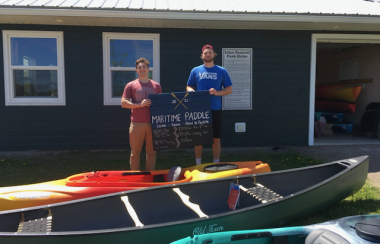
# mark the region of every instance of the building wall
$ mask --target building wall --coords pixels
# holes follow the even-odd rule
[[[213,45],[218,55],[215,60],[216,64],[222,65],[221,48],[253,48],[252,77],[253,109],[248,111],[223,111],[223,130],[222,147],[259,146],[275,146],[308,145],[310,57],[311,33],[300,31],[269,31],[235,30],[118,28],[100,27],[0,25],[1,30],[47,30],[64,32],[65,77],[66,87],[66,106],[5,106],[3,64],[0,68],[0,150],[54,150],[77,149],[116,149],[129,147],[128,132],[130,111],[119,106],[103,106],[103,79],[102,32],[160,33],[160,82],[165,93],[170,92],[184,91],[191,68],[201,64],[200,55],[202,46],[207,43]],[[247,122],[246,133],[235,133],[234,126],[236,122]]]

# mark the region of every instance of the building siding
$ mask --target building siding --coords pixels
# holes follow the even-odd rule
[[[236,111],[223,111],[223,126],[222,147],[246,146],[308,145],[310,57],[311,31],[269,31],[235,30],[173,29],[125,28],[23,25],[0,25],[1,30],[47,30],[64,32],[64,44],[66,99],[66,106],[5,106],[3,64],[0,69],[0,150],[51,150],[120,149],[129,147],[128,130],[130,119],[130,110],[115,106],[103,106],[103,63],[102,32],[145,33],[160,33],[160,82],[164,92],[184,91],[189,74],[192,68],[201,64],[200,55],[202,46],[207,43],[213,45],[218,55],[215,60],[216,64],[222,65],[222,48],[253,48],[252,87],[252,110]],[[234,133],[235,122],[246,122],[247,128],[246,133]]]

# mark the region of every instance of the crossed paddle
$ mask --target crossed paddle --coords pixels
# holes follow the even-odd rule
[[[172,93],[170,94],[180,102],[177,104],[177,106],[173,109],[175,110],[181,103],[187,110],[187,108],[182,102],[184,99],[185,98],[188,96],[188,92],[187,92],[182,99],[183,100],[179,100],[174,93]]]

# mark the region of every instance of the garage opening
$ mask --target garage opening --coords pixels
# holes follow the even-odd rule
[[[315,65],[311,75],[311,102],[314,106],[309,109],[314,111],[310,116],[313,129],[309,138],[309,145],[341,145],[364,144],[380,144],[380,36],[374,35],[322,35],[313,36],[313,42],[314,56],[312,52],[312,63]]]

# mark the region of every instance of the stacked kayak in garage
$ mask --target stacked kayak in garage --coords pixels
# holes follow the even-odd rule
[[[349,87],[341,85],[324,85],[320,86],[316,86],[316,97],[317,99],[333,101],[339,101],[343,102],[354,103],[356,100],[362,89],[362,87],[360,86],[349,86]]]
[[[363,87],[359,86],[328,85],[323,85],[319,86],[316,86],[316,91],[315,112],[320,111],[325,119],[327,124],[326,127],[334,133],[344,133],[348,134],[352,132],[353,124],[349,122],[343,120],[344,114],[354,114],[355,112],[356,106],[355,102],[361,91]]]

